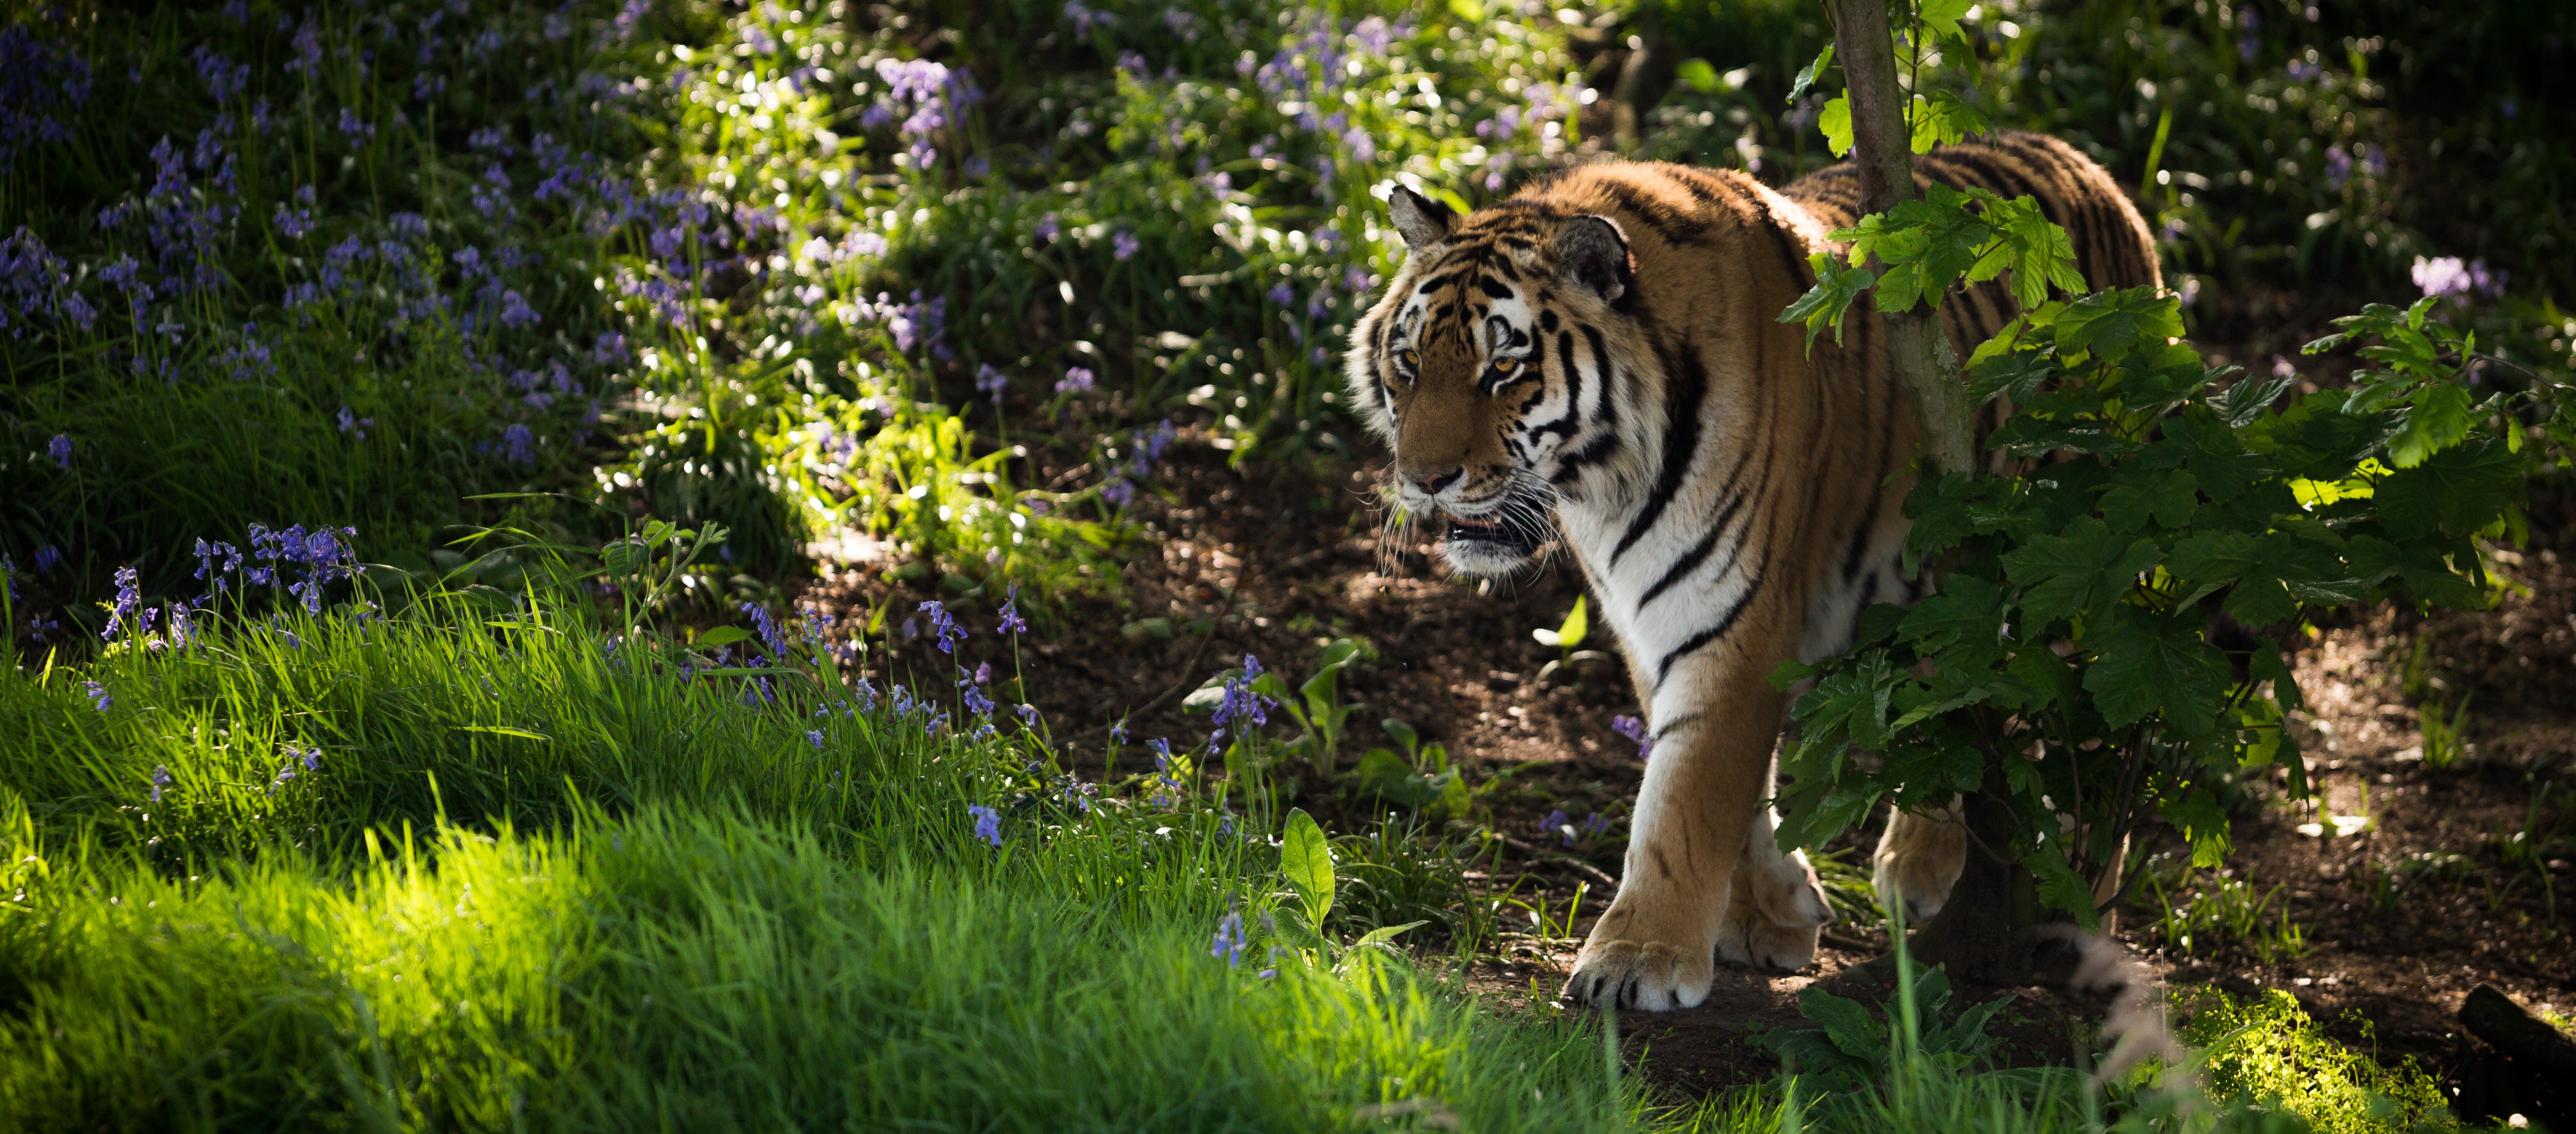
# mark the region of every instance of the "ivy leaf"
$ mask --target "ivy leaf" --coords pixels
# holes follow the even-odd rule
[[[2172,731],[2191,736],[2205,734],[2215,726],[2217,709],[2231,674],[2225,657],[2203,640],[2203,624],[2188,616],[2166,617],[2137,606],[2124,604],[2114,607],[2109,616],[2089,629],[2086,645],[2097,657],[2083,679],[2107,725],[2116,729],[2131,725],[2161,708]]]
[[[2158,475],[2147,469],[2121,466],[2116,472],[2124,478],[2103,494],[2099,508],[2112,531],[2122,533],[2140,530],[2151,516],[2166,529],[2185,527],[2198,507],[2197,481],[2188,470],[2176,469]]]
[[[2162,345],[2166,339],[2183,335],[2178,299],[2145,287],[2105,291],[2087,295],[2070,305],[2057,323],[2057,340],[2060,353],[2087,352],[2106,363],[2115,363],[2141,345]]]
[[[1785,100],[1787,105],[1794,105],[1802,98],[1830,64],[1834,54],[1834,45],[1828,42],[1813,61],[1796,74],[1792,89]]]
[[[2098,912],[2090,889],[2074,871],[2056,841],[2049,839],[2021,857],[2021,863],[2035,877],[2037,895],[2045,904],[2073,915],[2081,928],[2088,933],[2099,932]]]
[[[2499,442],[2491,440],[2440,450],[2414,468],[2402,469],[2377,483],[2374,493],[2382,526],[2399,541],[2413,541],[2438,530],[2457,535],[2467,535],[2492,524],[2521,493],[2523,482],[2522,460]]]
[[[1845,268],[1838,258],[1826,253],[1815,253],[1808,258],[1817,275],[1817,283],[1783,312],[1778,321],[1784,323],[1804,322],[1809,352],[1815,339],[1827,325],[1834,329],[1836,346],[1841,345],[1844,314],[1861,294],[1877,283],[1877,277],[1865,268]]]
[[[1830,150],[1837,157],[1848,156],[1853,146],[1853,132],[1850,107],[1845,97],[1837,96],[1823,107],[1817,121],[1818,126],[1825,136]]]
[[[2162,553],[2154,539],[2141,539],[2124,546],[2101,520],[2085,515],[2067,526],[2065,535],[2040,535],[2002,557],[2007,578],[2023,589],[2018,600],[2027,620],[2025,633],[2035,632],[2061,618],[2068,617],[2130,588],[2139,574],[2154,566]]]
[[[2422,464],[2434,454],[2465,439],[2471,427],[2471,399],[2465,388],[2449,382],[2435,382],[2424,386],[2415,394],[2405,425],[2389,443],[2390,463],[2401,469],[2413,468]]]

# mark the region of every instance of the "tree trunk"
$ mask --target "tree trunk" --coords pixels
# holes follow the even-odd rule
[[[2022,930],[2036,920],[2036,909],[2015,897],[2032,889],[2020,866],[1995,856],[2010,846],[2014,818],[2000,791],[1999,768],[1988,768],[1986,789],[1963,799],[1963,818],[1972,836],[1965,867],[1942,910],[1915,936],[1912,949],[1925,964],[1943,964],[1954,975],[1996,984],[2024,984],[2031,971],[2031,951]],[[1844,70],[1865,214],[1884,212],[1916,196],[1911,163],[1911,135],[1904,119],[1905,95],[1898,85],[1886,0],[1830,0],[1835,26],[1835,57]],[[1920,466],[1923,474],[1976,474],[1968,393],[1936,315],[1925,305],[1912,310],[1880,313],[1887,332],[1889,363],[1910,397],[1918,430]]]
[[[1911,134],[1904,119],[1905,95],[1898,86],[1885,0],[1835,0],[1836,56],[1844,68],[1854,136],[1854,156],[1861,175],[1864,213],[1882,213],[1916,196],[1911,164]],[[1967,395],[1939,321],[1927,306],[1881,316],[1889,335],[1889,361],[1912,400],[1924,464],[1940,473],[1974,473],[1973,441]]]

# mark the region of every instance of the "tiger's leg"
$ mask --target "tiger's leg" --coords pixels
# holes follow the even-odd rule
[[[1738,860],[1719,934],[1718,956],[1734,964],[1793,971],[1812,964],[1821,927],[1835,920],[1820,883],[1802,851],[1782,852],[1775,839],[1776,817],[1766,808],[1757,813],[1748,831],[1744,856]]]
[[[1633,818],[1620,891],[1577,956],[1563,995],[1572,1002],[1654,1010],[1696,1006],[1708,995],[1730,899],[1736,896],[1739,866],[1751,859],[1745,880],[1752,912],[1768,908],[1764,895],[1785,890],[1779,865],[1747,855],[1762,810],[1783,703],[1762,675],[1764,668],[1720,644],[1648,693],[1658,733]],[[1798,931],[1796,902],[1790,902],[1790,921],[1777,925],[1762,917],[1766,952],[1784,952],[1778,939]],[[1820,898],[1803,928],[1809,951],[1825,913]]]
[[[1936,814],[1925,815],[1894,809],[1873,857],[1873,882],[1880,904],[1892,910],[1901,902],[1907,924],[1920,925],[1940,911],[1964,868],[1967,835],[1953,805]]]

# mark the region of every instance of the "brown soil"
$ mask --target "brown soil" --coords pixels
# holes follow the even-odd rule
[[[2304,742],[2325,815],[2270,784],[2251,784],[2239,808],[2230,875],[2250,880],[2305,931],[2306,951],[2267,964],[2238,942],[2169,946],[2153,928],[2163,906],[2145,895],[2125,915],[2121,939],[2170,983],[2288,990],[2340,1039],[2371,1044],[2387,1062],[2413,1056],[2455,1088],[2462,1070],[2492,1057],[2454,1019],[2466,990],[2490,981],[2541,1012],[2576,1012],[2576,961],[2564,949],[2558,898],[2569,869],[2567,755],[2576,736],[2576,562],[2576,532],[2555,504],[2536,513],[2531,548],[2498,564],[2519,586],[2494,613],[2391,614],[2321,631],[2297,656],[2298,676],[2313,706]],[[1345,464],[1322,475],[1261,467],[1237,473],[1202,438],[1185,435],[1164,475],[1164,496],[1138,502],[1144,528],[1114,599],[1075,599],[1027,654],[1027,694],[1073,751],[1100,752],[1110,721],[1131,718],[1124,775],[1138,770],[1145,738],[1201,739],[1209,722],[1179,704],[1207,676],[1252,654],[1297,682],[1334,636],[1365,637],[1379,655],[1343,688],[1362,704],[1343,746],[1345,770],[1361,750],[1389,743],[1375,722],[1399,717],[1450,748],[1485,791],[1479,816],[1511,840],[1504,872],[1523,871],[1519,895],[1546,894],[1559,910],[1587,881],[1615,875],[1642,762],[1611,721],[1637,709],[1620,662],[1577,661],[1539,679],[1559,653],[1529,633],[1559,623],[1583,589],[1579,572],[1562,558],[1490,587],[1449,580],[1420,537],[1381,531],[1370,503],[1375,463]],[[1883,935],[1837,925],[1814,970],[1785,976],[1726,969],[1706,1006],[1620,1020],[1629,1047],[1655,1081],[1687,1095],[1768,1078],[1777,1064],[1746,1032],[1797,1021],[1796,993],[1884,950]],[[1513,934],[1468,972],[1468,986],[1511,1010],[1545,1011],[1578,941]],[[2019,1059],[2066,1060],[2095,1006],[2039,989],[2023,989],[2002,1030]],[[888,601],[896,613],[947,593],[863,567],[832,570],[801,597],[808,606],[862,614]],[[2470,699],[2466,753],[2439,771],[2422,759],[2424,698]],[[949,660],[899,635],[894,652],[871,659],[875,674],[947,673]],[[1309,787],[1300,803],[1356,830],[1360,803]],[[1570,847],[1539,826],[1550,811],[1608,822]],[[1837,848],[1853,863],[1876,833],[1851,832]],[[989,604],[959,603],[979,636],[991,622]],[[2331,816],[2367,813],[2367,828],[2338,837]],[[977,637],[966,652],[1001,662],[990,637]],[[1604,885],[1592,880],[1584,908],[1601,909]],[[1964,989],[1959,1004],[1986,999],[1993,990]],[[2474,1083],[2462,1110],[2484,1110]]]

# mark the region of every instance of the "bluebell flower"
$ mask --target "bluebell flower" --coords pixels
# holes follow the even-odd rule
[[[824,732],[818,730],[808,730],[805,735],[811,746],[818,750],[822,749],[825,744]]]
[[[62,470],[67,471],[71,468],[71,459],[74,447],[72,440],[65,434],[57,434],[48,445],[48,452]]]
[[[1243,924],[1239,912],[1230,912],[1220,922],[1214,934],[1212,956],[1226,961],[1230,967],[1239,967],[1241,956],[1246,944]]]
[[[1113,745],[1122,747],[1127,742],[1128,732],[1127,721],[1123,718],[1111,725],[1109,737]]]
[[[113,697],[103,684],[95,680],[85,680],[84,684],[88,696],[92,699],[94,710],[105,713],[113,706]]]
[[[159,802],[162,798],[164,789],[172,785],[174,780],[166,766],[156,765],[150,781],[151,789],[149,798],[153,802]]]
[[[323,752],[319,747],[310,747],[303,750],[299,758],[306,772],[318,770],[318,765]],[[290,747],[289,751],[292,755],[296,751]]]
[[[1266,298],[1275,306],[1285,308],[1293,305],[1296,293],[1289,284],[1283,282],[1275,285],[1266,293]]]
[[[62,560],[62,554],[57,546],[49,544],[37,549],[34,558],[34,570],[40,576],[48,574]]]
[[[930,618],[930,629],[940,650],[953,655],[956,644],[969,635],[955,619],[946,610],[943,603],[936,601],[926,601],[919,606],[917,613]]]
[[[742,603],[739,609],[751,617],[761,640],[773,656],[783,658],[789,656],[788,644],[781,629],[767,610],[757,603]]]
[[[1009,596],[1001,610],[997,632],[1015,634],[1024,632],[1029,628],[1016,609],[1016,584],[1011,584]]]
[[[1002,846],[1002,839],[999,832],[1000,816],[994,808],[981,805],[973,805],[968,808],[969,815],[974,818],[974,835],[995,847]]]
[[[968,683],[964,688],[962,696],[965,707],[979,717],[989,717],[996,706],[994,701],[977,687]]]
[[[102,632],[103,641],[114,641],[136,609],[140,598],[137,572],[131,567],[121,567],[114,574],[118,588],[108,625]]]
[[[1141,249],[1141,241],[1128,231],[1122,229],[1113,236],[1113,252],[1115,260],[1122,261],[1130,259]]]
[[[1641,760],[1649,758],[1652,742],[1643,719],[1637,716],[1622,715],[1614,717],[1612,724],[1614,731],[1638,745],[1638,755]]]
[[[1094,388],[1096,376],[1092,370],[1082,367],[1070,367],[1065,373],[1065,377],[1056,383],[1055,390],[1059,393],[1076,393],[1089,391]]]
[[[1610,824],[1607,817],[1597,812],[1588,815],[1581,828],[1584,834],[1588,836],[1598,836],[1606,833]]]
[[[1541,832],[1547,834],[1562,834],[1565,844],[1571,846],[1575,840],[1569,817],[1560,809],[1552,809],[1539,823]]]
[[[976,387],[979,392],[989,395],[993,403],[997,405],[1001,404],[1008,385],[1007,376],[1000,370],[988,364],[980,364],[977,371]]]
[[[1022,703],[1016,707],[1015,711],[1025,727],[1033,729],[1036,727],[1040,714],[1036,706],[1026,703]]]
[[[990,662],[984,662],[979,664],[972,677],[973,683],[977,685],[985,685],[989,684],[993,675],[992,667]]]

